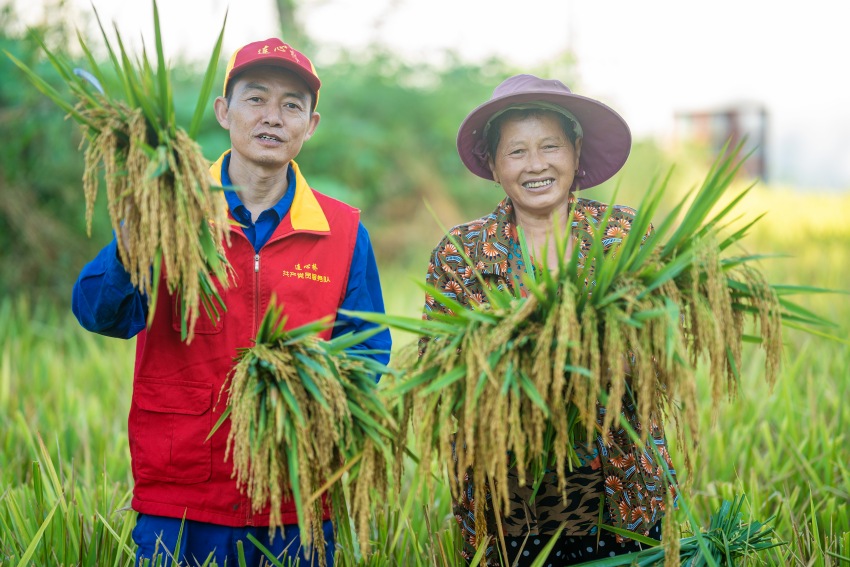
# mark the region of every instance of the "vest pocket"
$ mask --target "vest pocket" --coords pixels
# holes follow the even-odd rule
[[[134,383],[133,406],[129,426],[129,435],[134,472],[139,476],[148,479],[183,484],[191,484],[209,480],[211,473],[211,442],[205,440],[212,427],[212,385],[203,383],[182,381],[139,378]]]
[[[219,306],[218,318],[210,317],[201,303],[199,310],[194,329],[194,333],[199,335],[216,334],[220,332],[223,328],[223,320],[225,313],[224,307]],[[171,298],[172,308],[172,327],[174,331],[180,333],[183,323],[180,311],[180,303],[179,294],[175,293]],[[223,302],[225,299],[225,292],[219,291]]]

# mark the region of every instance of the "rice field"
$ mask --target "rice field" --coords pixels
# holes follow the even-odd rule
[[[136,515],[128,508],[131,482],[126,426],[130,399],[134,343],[93,336],[80,328],[70,313],[23,294],[0,299],[0,566],[35,565],[132,565],[134,551],[130,534]],[[737,398],[712,409],[707,384],[700,382],[702,437],[689,475],[680,470],[684,497],[698,520],[704,524],[723,499],[745,495],[745,511],[753,520],[769,521],[784,545],[746,561],[753,565],[827,566],[850,563],[850,398],[850,295],[823,294],[802,297],[801,304],[836,321],[835,341],[788,330],[780,378],[771,390],[757,370],[762,366],[755,349],[747,357]],[[770,281],[848,290],[850,231],[839,212],[850,212],[849,196],[798,194],[775,188],[758,188],[745,200],[748,212],[769,212],[745,241],[749,251],[790,256],[763,261]],[[389,499],[373,512],[373,555],[361,558],[351,529],[342,530],[337,565],[461,565],[447,486],[438,482],[430,494],[420,492],[412,467]],[[415,284],[424,274],[424,263],[418,271],[382,265],[388,312],[413,316],[421,307],[421,293]],[[410,336],[395,336],[397,347],[410,341]],[[424,259],[427,249],[415,255]]]

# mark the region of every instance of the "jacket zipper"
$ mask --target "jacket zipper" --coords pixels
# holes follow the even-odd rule
[[[254,306],[254,319],[253,334],[255,337],[259,327],[260,315],[259,310],[260,312],[260,255],[258,251],[254,257],[254,271],[255,275],[254,280],[254,293],[255,297]]]
[[[260,296],[260,255],[258,251],[254,256],[254,307],[254,317],[253,336],[256,336],[258,330],[259,324]],[[253,519],[253,512],[249,500],[243,496],[242,501],[243,510],[245,510],[246,525],[251,526],[254,524]]]

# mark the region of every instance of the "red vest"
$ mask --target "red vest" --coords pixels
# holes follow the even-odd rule
[[[350,264],[358,233],[359,210],[310,189],[294,161],[296,192],[291,209],[258,255],[239,227],[233,227],[227,255],[235,273],[231,288],[221,294],[227,308],[220,321],[213,322],[201,311],[191,344],[181,343],[179,313],[173,296],[159,292],[153,323],[138,335],[133,394],[128,426],[129,440],[135,486],[132,507],[141,513],[189,519],[229,526],[268,525],[268,509],[253,514],[249,499],[237,489],[231,459],[225,462],[225,448],[230,429],[228,420],[208,442],[204,441],[226,406],[226,395],[219,398],[239,348],[250,346],[273,293],[288,316],[287,329],[330,315],[334,316],[345,296]],[[285,524],[298,523],[294,502],[288,501],[282,505],[282,519]],[[219,179],[222,158],[210,168],[214,178]]]

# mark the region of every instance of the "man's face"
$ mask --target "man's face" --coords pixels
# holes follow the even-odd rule
[[[230,131],[232,159],[241,160],[248,168],[252,166],[267,170],[276,170],[287,167],[290,161],[297,156],[304,142],[312,136],[319,122],[319,114],[311,111],[312,94],[306,83],[295,74],[277,67],[259,66],[248,69],[235,78],[229,103],[221,96],[215,102],[216,115],[221,126]]]

